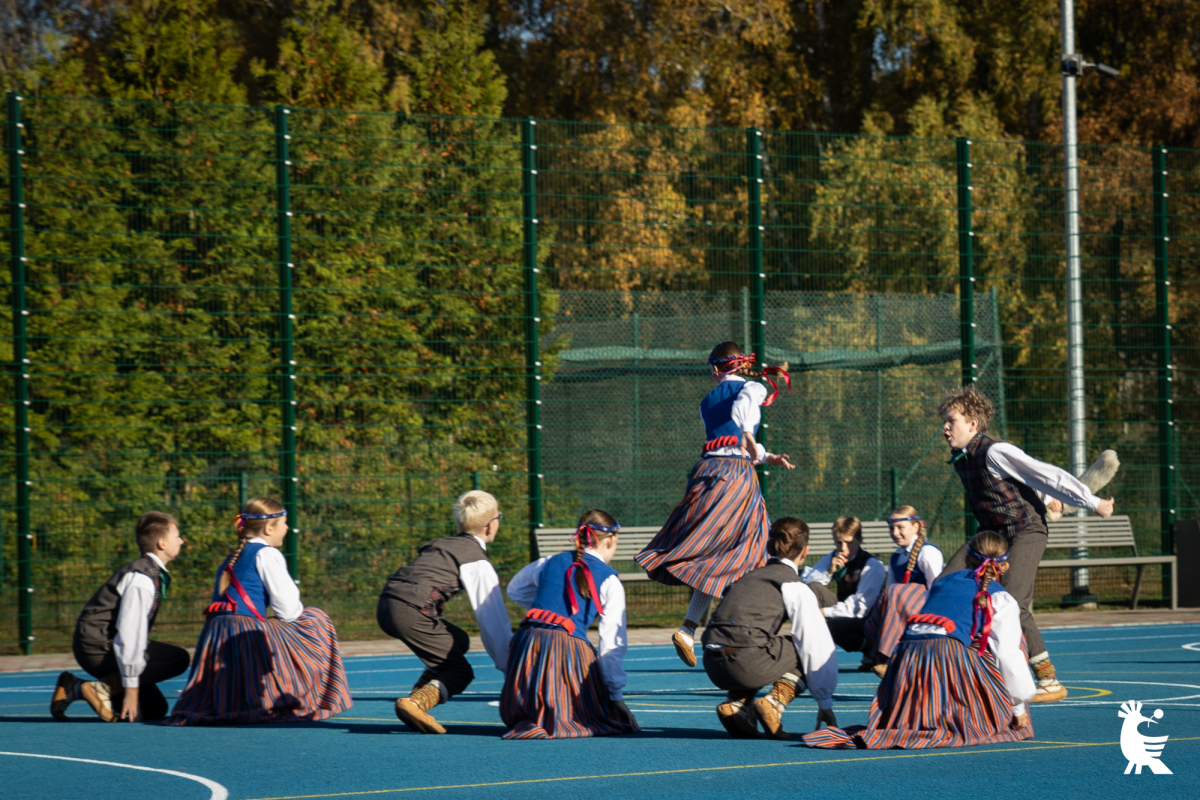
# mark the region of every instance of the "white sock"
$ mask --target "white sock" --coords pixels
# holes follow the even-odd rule
[[[685,619],[685,624],[680,629],[690,636],[694,636],[694,628],[687,628],[687,621],[693,621],[699,623],[703,618],[714,598],[715,597],[694,590]]]

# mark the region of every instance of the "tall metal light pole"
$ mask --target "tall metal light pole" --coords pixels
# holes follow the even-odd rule
[[[1120,71],[1106,65],[1088,63],[1076,52],[1073,17],[1074,13],[1073,0],[1061,0],[1062,44],[1064,164],[1065,176],[1064,190],[1065,198],[1064,218],[1065,230],[1065,292],[1067,308],[1067,376],[1069,468],[1077,477],[1087,469],[1086,444],[1083,313],[1080,245],[1078,159],[1078,140],[1076,122],[1076,80],[1086,68],[1094,68],[1110,77],[1116,77]],[[1073,569],[1071,598],[1077,602],[1097,602],[1090,590],[1090,576],[1087,568]],[[1073,557],[1085,558],[1089,555],[1085,546],[1073,551]]]

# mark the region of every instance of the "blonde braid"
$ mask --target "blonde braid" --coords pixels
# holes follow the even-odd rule
[[[231,583],[231,571],[241,556],[249,538],[259,535],[266,529],[269,520],[254,519],[248,520],[243,518],[243,514],[259,515],[264,514],[273,514],[284,510],[284,506],[276,500],[269,498],[254,497],[249,499],[235,518],[234,522],[238,532],[238,543],[226,567],[222,569],[218,581],[218,593],[223,595]]]
[[[240,557],[247,543],[249,538],[244,528],[239,527],[238,533],[239,539],[238,543],[225,569],[222,570],[218,582],[218,594],[223,595],[228,589],[231,583],[230,573]],[[240,526],[240,514],[238,520]]]
[[[917,564],[920,551],[926,541],[925,532],[925,526],[923,521],[919,521],[919,530],[917,538],[913,546],[906,568],[906,574],[912,572],[915,568]]]

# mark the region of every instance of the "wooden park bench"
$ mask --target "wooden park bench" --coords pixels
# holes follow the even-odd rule
[[[1038,568],[1075,568],[1097,566],[1136,566],[1137,572],[1131,606],[1136,609],[1140,593],[1144,567],[1149,564],[1169,565],[1171,573],[1171,609],[1177,608],[1177,558],[1172,555],[1139,556],[1130,520],[1127,515],[1113,516],[1107,519],[1093,515],[1082,518],[1065,517],[1049,525],[1048,550],[1072,549],[1082,546],[1093,548],[1130,548],[1132,556],[1104,556],[1082,559],[1066,558],[1042,559]],[[659,530],[659,526],[622,528],[613,564],[622,581],[645,581],[648,576],[633,561],[634,555],[642,550]],[[863,547],[886,564],[895,547],[889,535],[886,520],[863,521]],[[571,539],[575,528],[544,528],[535,532],[538,556],[552,555],[573,547]],[[833,522],[810,522],[810,561],[814,563],[832,547],[830,530]],[[948,560],[955,551],[943,549]]]

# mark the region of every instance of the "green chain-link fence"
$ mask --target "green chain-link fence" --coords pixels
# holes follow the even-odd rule
[[[703,361],[718,340],[739,339],[773,364],[790,361],[796,386],[766,413],[766,444],[793,457],[798,470],[762,474],[770,512],[826,521],[843,513],[878,519],[895,501],[916,506],[946,550],[964,535],[962,490],[949,467],[934,408],[943,388],[974,378],[1000,405],[994,428],[1041,459],[1066,463],[1061,147],[1046,145],[224,107],[177,106],[8,96],[6,126],[7,291],[3,422],[0,426],[0,651],[66,648],[79,607],[119,562],[133,557],[132,522],[152,507],[176,514],[188,543],[156,632],[183,642],[198,633],[215,569],[234,541],[231,519],[246,495],[282,498],[295,532],[284,547],[307,603],[328,609],[344,638],[375,636],[374,603],[384,579],[426,540],[452,531],[450,503],[475,486],[499,496],[506,523],[490,553],[505,580],[530,557],[531,526],[569,526],[584,507],[605,507],[627,525],[658,525],[679,499],[703,437],[695,406],[709,386]],[[1197,514],[1200,455],[1192,445],[1197,281],[1187,280],[1200,237],[1196,152],[1129,148],[1081,148],[1089,454],[1114,447],[1124,464],[1113,486],[1120,512],[1131,513],[1141,554],[1169,551],[1171,521]],[[675,621],[687,594],[646,582],[630,585],[632,623]],[[1107,602],[1128,598],[1133,568],[1091,568],[1091,587]],[[1054,603],[1071,588],[1067,570],[1039,576],[1039,600]],[[1144,597],[1164,596],[1157,567],[1148,567]],[[469,620],[469,606],[454,602],[450,614]]]

